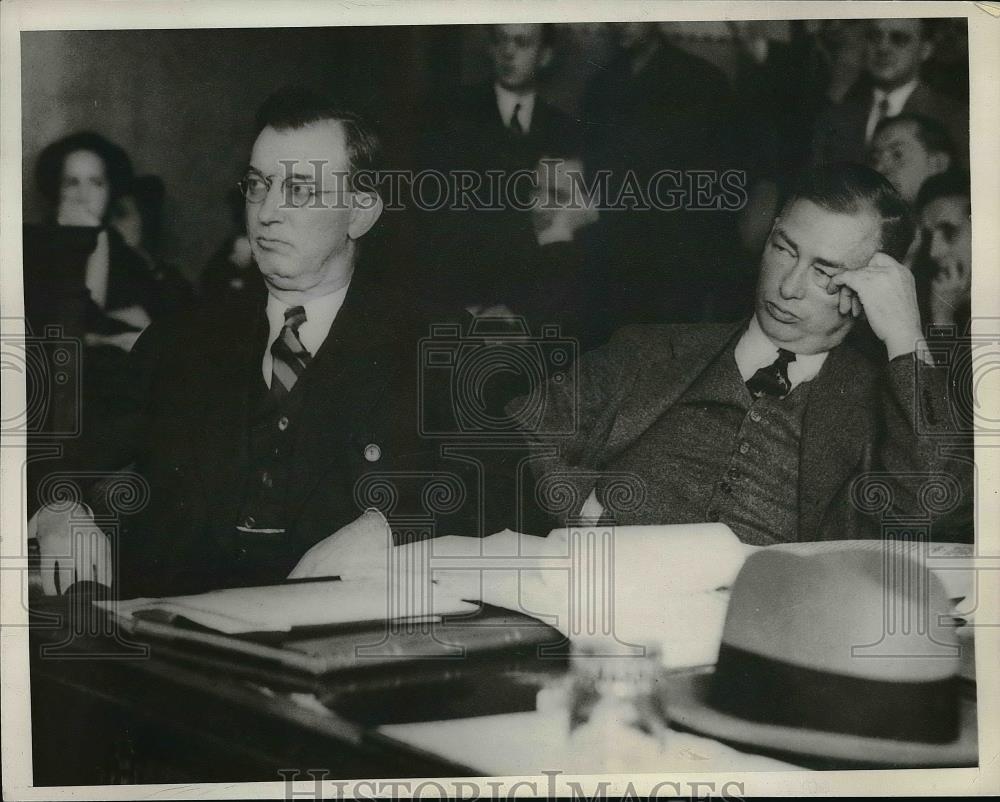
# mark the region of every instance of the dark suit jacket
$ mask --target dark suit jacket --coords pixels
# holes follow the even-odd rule
[[[850,161],[863,163],[867,161],[865,131],[872,104],[872,87],[868,84],[859,82],[848,93],[840,104],[827,108],[817,119],[812,148],[812,162],[816,164]],[[920,83],[903,106],[903,112],[919,114],[937,120],[948,131],[956,150],[958,161],[963,165],[968,165],[969,141],[969,115],[967,106]]]
[[[453,204],[431,211],[418,212],[420,261],[431,272],[423,285],[432,286],[439,301],[444,295],[453,306],[462,307],[472,304],[489,305],[524,294],[523,281],[516,276],[532,259],[537,248],[527,207],[531,199],[528,180],[512,178],[500,194],[489,189],[488,171],[501,171],[506,177],[534,169],[541,156],[567,156],[579,151],[579,123],[537,95],[529,129],[523,137],[512,136],[500,114],[492,83],[468,87],[428,103],[417,160],[420,168],[442,171],[468,171],[477,176],[482,188],[476,193],[480,207],[490,205],[488,210],[459,209]],[[424,186],[427,201],[433,201],[436,191],[432,182]]]
[[[580,124],[537,94],[529,130],[521,138],[513,137],[500,115],[493,83],[465,87],[449,96],[432,100],[427,108],[421,145],[420,165],[438,168],[491,169],[532,169],[542,155],[566,155],[577,149],[580,143]]]
[[[268,330],[263,296],[251,305],[201,311],[147,328],[132,352],[132,391],[107,425],[100,449],[86,454],[88,466],[110,471],[131,462],[148,487],[148,505],[123,518],[117,536],[120,594],[178,594],[246,582],[237,565],[238,542],[235,529],[245,482],[250,479],[248,437],[252,399],[262,383],[261,362]],[[481,534],[475,470],[456,460],[439,459],[439,442],[421,439],[418,424],[419,326],[406,321],[399,308],[384,301],[385,288],[359,269],[328,336],[300,381],[304,385],[301,409],[293,425],[284,537],[263,580],[280,582],[305,551],[373,505],[384,510],[400,537],[452,534]]]
[[[810,389],[800,445],[798,531],[801,540],[871,537],[879,535],[879,514],[890,512],[938,522],[937,538],[956,537],[945,529],[961,516],[954,508],[971,508],[971,461],[945,460],[937,454],[938,442],[961,440],[956,433],[947,367],[929,367],[907,355],[877,366],[848,345],[833,348]],[[541,478],[561,471],[575,490],[573,517],[594,486],[597,476],[676,402],[699,375],[739,333],[745,323],[731,324],[629,326],[617,333],[608,345],[582,358],[578,380],[550,385],[543,432],[567,431],[567,422],[576,418],[575,434],[561,442],[535,435],[530,438],[535,454],[535,474]],[[927,482],[949,488],[948,503],[929,510],[924,508]],[[870,472],[881,474],[852,489],[853,481]],[[971,539],[971,529],[957,534]],[[559,455],[551,454],[554,443],[558,443]],[[946,474],[944,479],[934,480],[929,475]],[[943,518],[943,508],[949,508],[950,519]]]

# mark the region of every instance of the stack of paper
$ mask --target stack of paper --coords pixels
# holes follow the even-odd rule
[[[390,614],[390,609],[396,606],[383,586],[366,582],[325,580],[272,586],[227,589],[194,595],[156,599],[142,598],[125,601],[94,602],[125,620],[147,620],[168,623],[179,617],[224,634],[241,634],[253,632],[288,632],[292,627],[320,626],[400,619],[415,621],[439,619],[441,615],[476,611],[479,606],[462,600],[443,589],[431,588],[425,599],[410,602],[403,611]]]

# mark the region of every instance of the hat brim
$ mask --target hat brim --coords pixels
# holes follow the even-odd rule
[[[760,751],[769,751],[888,767],[956,767],[977,765],[978,759],[977,714],[975,700],[961,698],[959,739],[951,743],[934,744],[883,739],[753,722],[715,710],[707,702],[712,673],[671,676],[667,681],[665,702],[671,722],[702,734]]]

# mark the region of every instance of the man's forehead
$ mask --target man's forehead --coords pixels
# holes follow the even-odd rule
[[[540,24],[526,24],[499,24],[494,27],[497,38],[515,39],[513,38],[534,40],[536,38],[540,39],[542,35],[542,28]]]
[[[969,218],[969,199],[961,195],[950,195],[938,197],[927,203],[922,214],[923,219],[933,224],[942,221],[960,222]]]
[[[906,142],[906,143],[915,142],[919,144],[919,140],[916,134],[915,125],[912,121],[905,121],[897,123],[888,124],[875,135],[875,143],[885,145],[885,144]]]
[[[864,266],[877,249],[881,238],[881,218],[873,207],[862,205],[854,212],[834,212],[806,199],[800,199],[793,202],[782,214],[777,223],[779,231],[792,238],[800,249],[809,250],[813,258],[832,264],[837,264],[852,269]]]
[[[263,172],[282,171],[290,166],[296,173],[305,170],[311,174],[320,169],[325,175],[347,171],[349,164],[345,133],[342,123],[337,120],[323,120],[297,128],[281,128],[265,127],[256,138],[251,155],[251,166]]]
[[[891,32],[898,31],[910,33],[919,33],[920,29],[920,20],[904,18],[896,18],[894,19],[887,19],[873,20],[872,27],[878,30],[886,32]]]

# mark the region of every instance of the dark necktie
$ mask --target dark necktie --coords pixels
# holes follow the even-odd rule
[[[750,379],[746,381],[746,385],[752,396],[757,399],[766,394],[779,398],[783,398],[790,392],[791,386],[788,376],[787,369],[788,364],[796,360],[796,354],[783,349],[778,349],[778,355],[774,362],[769,365],[759,369]]]
[[[520,121],[519,115],[521,108],[521,104],[517,103],[510,118],[509,129],[515,136],[520,137],[524,135],[524,130]]]
[[[290,391],[311,360],[311,356],[298,337],[298,330],[306,320],[306,314],[302,305],[285,310],[285,323],[271,347],[273,362],[270,394],[279,399],[284,398]]]

